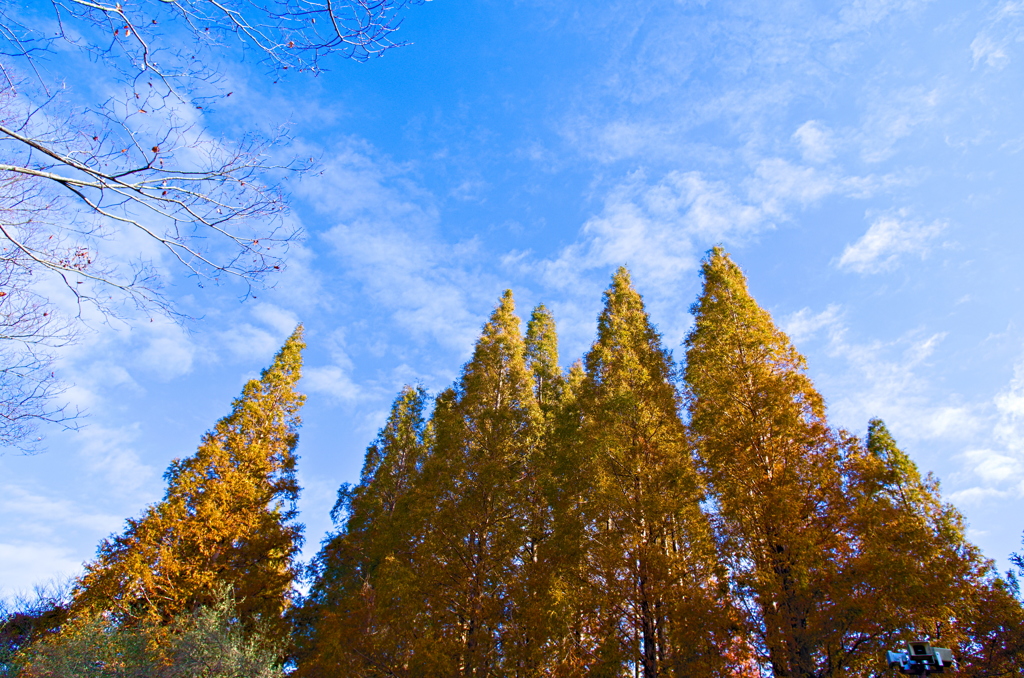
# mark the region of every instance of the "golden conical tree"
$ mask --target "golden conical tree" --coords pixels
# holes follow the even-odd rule
[[[287,632],[283,614],[290,604],[303,526],[295,522],[299,489],[295,475],[298,415],[305,397],[294,390],[301,374],[302,328],[298,327],[258,379],[249,380],[228,414],[204,437],[195,455],[173,461],[165,475],[167,487],[163,500],[149,507],[140,519],[129,519],[124,532],[101,542],[97,559],[88,564],[74,591],[71,616],[106,611],[127,625],[141,619],[170,621],[181,613],[217,603],[227,587],[237,602],[237,612],[248,626],[259,625],[263,631],[280,636]]]
[[[594,626],[592,611],[593,594],[589,573],[586,548],[589,541],[588,526],[588,511],[592,488],[590,448],[581,434],[583,423],[581,396],[586,378],[581,361],[576,361],[566,375],[557,404],[549,413],[542,448],[543,469],[539,472],[544,488],[544,503],[550,514],[550,532],[541,555],[545,574],[545,603],[542,609],[544,617],[538,627],[543,627],[543,664],[549,675],[567,678],[588,675],[593,665],[594,642],[590,632]]]
[[[963,674],[970,675],[1017,675],[1024,661],[1024,610],[988,560],[966,539],[964,519],[953,506],[942,501],[938,482],[933,476],[922,477],[915,463],[898,446],[884,423],[876,418],[870,422],[864,447],[848,459],[847,487],[857,506],[853,525],[859,551],[846,577],[848,598],[840,605],[847,623],[841,642],[829,650],[837,672],[871,675],[881,653],[909,639],[926,639],[955,650]]]
[[[704,289],[692,310],[695,323],[686,340],[686,401],[704,472],[717,508],[721,551],[731,570],[734,591],[753,608],[754,645],[764,652],[775,678],[818,677],[829,660],[827,650],[840,632],[833,622],[842,615],[836,608],[842,574],[856,554],[848,523],[855,509],[845,493],[842,467],[845,451],[856,442],[833,431],[827,424],[824,402],[806,374],[805,360],[749,294],[743,273],[720,248],[713,249],[702,265]]]
[[[310,569],[315,581],[297,616],[297,642],[299,658],[296,676],[417,676],[417,652],[422,650],[420,629],[425,611],[417,577],[416,542],[422,533],[422,514],[430,509],[418,494],[419,473],[430,448],[430,432],[424,413],[429,398],[423,388],[406,387],[394,401],[387,423],[367,451],[359,484],[354,487],[342,486],[332,517],[343,522],[340,532],[326,540]]]
[[[440,397],[435,415],[436,444],[423,472],[435,508],[424,539],[423,562],[437,648],[446,657],[437,665],[442,674],[480,677],[504,675],[502,647],[513,644],[514,588],[531,548],[540,548],[530,542],[530,500],[534,479],[531,472],[542,429],[542,416],[534,391],[534,376],[526,364],[526,351],[511,292],[507,290],[489,319],[455,388]]]
[[[923,478],[914,462],[898,446],[884,423],[876,418],[869,423],[868,434],[861,453],[848,456],[848,492],[856,503],[852,529],[858,543],[858,552],[847,575],[849,599],[844,606],[849,619],[846,646],[859,645],[861,663],[872,664],[872,658],[897,641],[912,638],[928,638],[939,627],[946,625],[945,642],[957,645],[963,637],[951,638],[949,623],[984,578],[986,563],[976,548],[965,539],[963,519],[955,508],[941,501],[938,482],[932,477]],[[843,657],[845,648],[837,647],[832,652],[838,658]]]
[[[564,631],[557,600],[556,577],[563,556],[554,538],[553,496],[562,480],[554,475],[557,449],[551,443],[564,389],[564,379],[559,365],[556,323],[549,310],[542,304],[533,309],[525,337],[525,353],[526,365],[533,377],[534,393],[542,416],[534,426],[533,446],[519,482],[525,539],[509,582],[509,618],[501,635],[505,675],[521,678],[549,675],[558,663],[559,652],[557,639]]]
[[[581,438],[591,458],[584,460],[590,485],[586,490],[585,527],[586,576],[590,589],[589,634],[594,640],[591,674],[617,676],[630,667],[639,667],[645,678],[660,676],[713,675],[721,666],[724,607],[716,600],[718,568],[709,522],[700,505],[705,493],[691,454],[692,448],[679,414],[680,400],[672,358],[652,324],[625,268],[615,273],[598,322],[598,337],[585,358],[586,377],[580,389]]]
[[[563,378],[558,361],[559,357],[556,323],[549,309],[541,303],[532,312],[525,339],[525,353],[527,366],[534,376],[536,397],[538,402],[545,411],[551,411],[557,405],[563,386]]]
[[[906,639],[925,638],[960,652],[965,671],[978,675],[999,675],[978,667],[1012,665],[1013,655],[1006,650],[1021,609],[978,550],[965,539],[962,516],[940,499],[936,480],[922,477],[879,419],[871,422],[866,442],[828,425],[823,399],[806,375],[806,362],[749,293],[743,273],[720,248],[713,249],[703,263],[704,289],[693,309],[695,324],[687,338],[686,400],[702,463],[716,508],[720,550],[729,566],[733,591],[751,609],[751,640],[776,677],[876,676],[881,652]]]

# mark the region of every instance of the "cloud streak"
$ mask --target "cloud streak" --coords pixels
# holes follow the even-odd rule
[[[855,242],[846,246],[843,252],[836,262],[838,268],[862,274],[874,274],[890,271],[896,268],[904,257],[910,256],[922,259],[926,257],[935,238],[945,230],[946,224],[940,221],[925,224],[908,218],[905,210],[877,217],[863,236]]]
[[[986,499],[1003,497],[1024,498],[1024,358],[1016,364],[1014,376],[1004,389],[993,398],[992,405],[994,422],[990,431],[991,446],[968,449],[962,456],[964,467],[969,477],[977,484],[957,493],[956,498],[978,502]]]

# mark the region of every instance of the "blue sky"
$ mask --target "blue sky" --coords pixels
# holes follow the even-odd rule
[[[522,316],[542,300],[555,311],[565,366],[583,354],[593,337],[603,289],[617,265],[628,264],[669,347],[679,350],[699,288],[698,263],[706,249],[721,242],[748,273],[752,291],[804,353],[835,424],[863,434],[869,417],[882,417],[919,465],[942,479],[944,495],[966,514],[971,539],[1004,568],[1024,529],[1024,188],[1024,3],[891,0],[762,2],[604,1],[577,3],[438,0],[408,9],[400,36],[414,44],[364,64],[337,60],[317,79],[293,75],[271,86],[250,60],[231,58],[222,64],[231,98],[199,119],[212,136],[288,125],[294,141],[283,153],[319,158],[322,172],[289,182],[293,220],[306,230],[273,288],[242,304],[233,288],[204,287],[172,271],[171,295],[183,310],[201,318],[185,327],[158,318],[129,327],[98,326],[60,359],[73,402],[90,412],[82,432],[50,434],[44,455],[0,457],[0,586],[4,595],[79,569],[101,540],[162,495],[162,472],[172,458],[187,455],[300,320],[307,328],[304,425],[299,451],[308,556],[325,533],[338,484],[356,479],[366,449],[401,385],[420,381],[435,392],[455,379],[478,331],[504,288],[512,287]]]

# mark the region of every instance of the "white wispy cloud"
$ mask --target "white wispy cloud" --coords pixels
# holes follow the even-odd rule
[[[290,244],[284,269],[276,274],[272,280],[272,288],[263,293],[262,298],[269,299],[281,306],[287,306],[297,319],[301,320],[309,315],[327,307],[331,296],[326,294],[323,281],[324,273],[317,265],[317,255],[306,239]]]
[[[1013,48],[1024,38],[1024,2],[1018,1],[1000,2],[990,16],[988,23],[978,33],[970,45],[970,51],[975,69],[981,64],[998,71],[1005,68],[1011,63]]]
[[[786,217],[790,205],[795,204],[804,207],[817,203],[822,199],[843,189],[847,181],[833,173],[825,172],[813,167],[795,165],[781,158],[765,158],[757,163],[753,173],[746,181],[751,198],[759,203],[767,213],[777,217]]]
[[[847,361],[851,371],[843,395],[833,404],[842,421],[863,426],[870,417],[879,416],[896,425],[910,438],[918,440],[952,436],[966,438],[978,429],[979,423],[976,415],[969,406],[950,400],[936,402],[929,392],[929,383],[926,377],[933,353],[944,337],[942,333],[919,337],[911,333],[893,342],[875,342],[856,344],[847,341],[843,333],[836,333],[831,340],[830,353]]]
[[[842,332],[842,308],[837,304],[830,304],[826,309],[818,313],[814,313],[811,309],[806,307],[794,313],[783,319],[780,324],[783,330],[794,343],[800,343],[816,335],[820,330],[824,329],[831,334],[833,332]]]
[[[250,308],[253,318],[261,322],[282,336],[289,336],[300,322],[295,312],[270,303],[259,303]]]
[[[120,517],[87,509],[67,498],[50,496],[13,483],[5,483],[0,489],[0,512],[21,522],[31,524],[33,533],[38,536],[53,537],[68,527],[104,533],[114,529],[122,522]]]
[[[139,448],[140,427],[138,423],[120,426],[108,426],[92,421],[77,435],[80,440],[79,454],[90,472],[103,479],[108,491],[131,497],[137,497],[146,490],[156,485],[159,474],[157,468],[145,462]]]
[[[956,497],[966,500],[981,501],[989,498],[1010,496],[1024,499],[1024,358],[1016,364],[1013,379],[992,399],[993,421],[990,435],[992,446],[969,449],[962,454],[963,467],[970,479],[977,483],[961,491]]]
[[[840,268],[863,274],[878,273],[895,269],[902,257],[907,256],[925,257],[929,251],[933,240],[946,228],[946,223],[938,221],[927,224],[909,218],[906,212],[902,210],[877,217],[863,236],[854,243],[847,245],[835,264]]]
[[[924,6],[934,0],[854,0],[854,2],[844,3],[839,13],[842,22],[846,30],[863,30],[881,22],[894,15],[908,12]]]
[[[261,361],[266,361],[273,356],[299,323],[299,318],[295,312],[276,304],[264,302],[249,306],[236,312],[238,320],[230,324],[228,328],[216,334],[216,346],[221,350],[225,349],[238,358],[249,359],[257,358]]]
[[[304,371],[302,385],[305,391],[312,393],[324,394],[340,401],[353,401],[361,395],[363,389],[351,377],[349,370],[337,365],[307,367]]]
[[[77,559],[73,550],[67,547],[43,543],[0,543],[0,597],[9,598],[29,593],[33,586],[75,575],[81,569],[81,562]]]
[[[94,506],[83,505],[64,496],[55,496],[53,491],[42,491],[10,482],[0,485],[0,514],[6,518],[0,528],[0,598],[27,591],[34,585],[77,574],[82,566],[81,556],[68,542],[67,535],[88,534],[100,538],[117,529],[122,521],[121,517],[106,513]]]
[[[676,320],[662,328],[670,342],[681,341],[689,319],[678,311],[680,289],[693,283],[693,274],[705,250],[716,244],[743,245],[829,196],[841,195],[857,199],[870,197],[906,180],[890,175],[846,176],[834,168],[800,165],[778,157],[766,157],[755,161],[745,178],[737,182],[714,179],[699,171],[670,171],[652,180],[644,170],[636,170],[608,189],[600,210],[583,224],[575,240],[552,256],[537,258],[532,252],[517,250],[507,252],[502,261],[506,269],[538,279],[546,287],[570,296],[557,307],[569,325],[588,331],[592,323],[587,320],[593,315],[592,290],[605,284],[599,278],[618,265],[628,265],[637,280],[642,280],[652,309]]]
[[[848,93],[852,86],[841,75],[855,71],[865,53],[879,47],[874,39],[932,0],[864,0],[856,2],[817,6],[800,3],[783,4],[766,13],[755,3],[741,1],[722,5],[679,3],[632,3],[616,12],[617,21],[594,15],[608,10],[577,10],[579,23],[587,23],[594,38],[609,45],[607,60],[582,88],[579,102],[557,127],[575,151],[605,164],[634,158],[646,163],[700,159],[718,165],[734,162],[747,150],[774,146],[777,125],[787,125],[787,113],[805,97],[826,99],[836,91]],[[863,84],[876,80],[859,78],[852,90],[866,89],[857,107],[867,107],[866,120],[855,121],[854,127],[865,125],[864,139],[877,140],[866,155],[878,161],[889,155],[892,143],[935,113],[928,103],[931,89],[916,87],[894,92],[887,72],[877,74],[886,84],[876,91]],[[821,120],[805,121],[796,136],[807,162],[823,163],[835,156],[827,124]]]
[[[760,207],[747,202],[724,183],[710,180],[699,172],[671,172],[652,182],[643,171],[637,171],[610,189],[599,212],[585,222],[574,241],[549,257],[537,257],[532,252],[512,251],[503,258],[504,267],[521,277],[533,279],[563,298],[550,305],[566,331],[559,334],[569,351],[578,352],[592,339],[592,329],[601,299],[593,292],[607,285],[607,277],[619,264],[628,266],[651,307],[661,316],[673,320],[661,328],[668,336],[668,345],[675,345],[681,338],[688,316],[678,312],[680,287],[693,283],[692,275],[705,249],[716,242],[740,242],[771,226]]]
[[[637,273],[655,285],[674,283],[696,267],[702,243],[739,238],[765,227],[764,214],[759,207],[744,202],[725,183],[710,181],[698,172],[671,172],[656,182],[649,182],[644,172],[635,172],[628,179],[612,189],[605,200],[601,212],[584,222],[576,242],[564,248],[556,257],[527,265],[540,272],[547,287],[582,291],[590,287],[586,272],[626,263]],[[512,256],[506,262],[521,261],[521,257]]]
[[[304,183],[302,189],[315,207],[332,218],[334,225],[321,236],[329,248],[329,257],[343,266],[346,279],[337,284],[372,300],[399,328],[417,338],[427,337],[450,349],[462,350],[471,345],[480,325],[479,311],[490,307],[502,290],[502,281],[485,267],[470,263],[481,259],[481,242],[474,238],[448,243],[438,234],[440,219],[435,197],[410,178],[409,168],[383,159],[372,148],[353,142],[341,145],[318,179]],[[334,292],[335,304],[345,304],[344,295]]]
[[[307,392],[324,394],[338,401],[352,402],[365,393],[365,388],[353,379],[352,372],[355,366],[348,352],[345,330],[340,328],[334,331],[326,342],[331,359],[331,364],[307,367],[303,374],[303,387]]]
[[[774,227],[776,220],[791,219],[793,212],[837,194],[858,198],[869,197],[902,181],[892,176],[845,176],[835,171],[794,164],[781,158],[763,158],[756,163],[747,177],[739,182],[739,190],[729,182],[712,179],[698,171],[671,171],[653,181],[640,169],[610,189],[600,212],[583,223],[576,241],[563,249],[557,256],[535,264],[525,252],[508,253],[505,263],[541,271],[546,284],[561,290],[579,286],[586,277],[586,272],[628,262],[629,266],[655,285],[674,283],[694,269],[704,248],[719,242],[737,244]]]
[[[192,371],[198,348],[183,326],[165,317],[157,316],[147,323],[141,323],[137,332],[144,343],[140,350],[133,351],[133,365],[154,374],[166,381],[187,374]]]
[[[833,304],[818,312],[804,308],[781,319],[780,325],[797,344],[821,340],[825,355],[835,361],[832,369],[822,374],[833,421],[853,430],[863,430],[870,418],[881,417],[903,438],[912,442],[952,438],[968,440],[982,429],[984,418],[978,407],[964,403],[954,394],[935,397],[932,384],[927,376],[932,368],[936,352],[946,337],[945,333],[908,332],[890,341],[873,340],[864,342],[854,340],[841,307]]]
[[[965,463],[970,467],[971,471],[983,481],[990,484],[1001,484],[1024,479],[1024,461],[1017,455],[1012,456],[1004,452],[987,449],[977,449],[964,452]]]
[[[867,102],[861,120],[859,134],[861,160],[868,163],[879,163],[889,159],[896,153],[898,144],[901,140],[911,136],[917,129],[926,128],[939,121],[947,113],[944,105],[957,98],[960,90],[939,78],[936,78],[925,85],[918,84],[901,87],[888,82],[886,87],[872,85],[865,94]]]
[[[821,122],[816,120],[811,120],[802,124],[794,133],[792,138],[798,143],[803,157],[805,161],[815,163],[823,163],[832,159],[835,155],[834,141],[831,130]]]
[[[1010,59],[1004,42],[994,40],[991,35],[983,34],[979,34],[971,43],[970,47],[975,66],[982,62],[991,68],[1001,69],[1009,65]]]

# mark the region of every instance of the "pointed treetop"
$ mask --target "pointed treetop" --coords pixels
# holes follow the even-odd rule
[[[874,417],[869,423],[866,445],[867,450],[881,465],[882,473],[874,479],[873,488],[876,491],[884,487],[898,494],[902,500],[921,501],[927,493],[927,484],[923,483],[920,471],[909,455],[899,448],[894,438],[882,420]],[[934,490],[938,489],[936,483]]]
[[[496,350],[507,353],[524,350],[520,329],[521,321],[515,313],[515,304],[512,291],[507,288],[503,293],[497,305],[482,329],[481,335],[476,344],[473,358],[467,366],[468,367],[479,359],[484,359],[487,354]]]
[[[690,399],[701,394],[708,396],[713,392],[721,392],[736,379],[747,379],[746,373],[752,371],[781,386],[779,393],[801,393],[800,401],[809,408],[804,414],[824,420],[824,402],[807,377],[805,359],[795,348],[787,335],[776,326],[769,312],[759,306],[748,290],[746,276],[720,246],[709,251],[702,265],[701,272],[704,282],[702,293],[690,309],[695,323],[686,338],[687,358],[685,379],[690,388]],[[741,360],[732,369],[725,366],[732,360]]]
[[[525,341],[527,366],[533,373],[537,398],[544,404],[553,404],[561,391],[562,376],[558,361],[558,342],[555,322],[553,316],[543,303],[533,310],[528,326]]]
[[[272,370],[279,369],[277,370],[286,369],[290,372],[295,369],[301,366],[301,353],[306,345],[304,342],[304,325],[300,323],[295,328],[292,333],[285,341],[275,356],[270,366],[261,372],[261,376]]]
[[[526,342],[526,355],[529,366],[535,371],[541,371],[547,375],[559,373],[556,324],[551,313],[544,304],[539,304],[533,311],[527,327]]]
[[[629,270],[624,266],[620,266],[613,275],[611,284],[604,294],[606,311],[613,308],[620,314],[626,311],[643,312],[644,307],[642,299],[638,292],[634,288]]]
[[[472,410],[479,408],[486,410],[493,407],[491,400],[495,393],[501,392],[499,399],[503,407],[522,408],[536,414],[537,403],[533,390],[533,378],[526,365],[525,345],[520,329],[521,322],[515,311],[515,304],[511,290],[506,290],[484,327],[475,347],[472,358],[464,367],[458,389],[461,402]]]
[[[231,587],[239,603],[238,614],[247,623],[261,622],[283,634],[283,612],[290,604],[290,591],[299,566],[295,560],[302,542],[302,526],[295,522],[299,489],[295,473],[298,412],[305,398],[293,388],[301,376],[302,326],[297,327],[259,378],[248,381],[228,414],[206,433],[194,455],[172,461],[164,477],[167,484],[163,500],[149,507],[140,519],[130,519],[123,533],[102,541],[97,556],[76,584],[73,615],[107,610],[126,620],[157,616],[165,621],[180,613],[212,602],[225,585]]]
[[[385,424],[380,430],[377,437],[369,447],[366,454],[359,484],[366,486],[378,480],[379,476],[393,473],[396,464],[400,465],[410,461],[417,465],[425,448],[427,436],[425,410],[430,397],[423,386],[406,385],[393,402],[390,414]],[[401,457],[389,456],[388,451],[398,450]]]
[[[219,421],[210,435],[223,436],[232,431],[255,430],[253,426],[264,427],[268,424],[261,421],[269,410],[276,412],[274,439],[289,439],[286,445],[289,449],[293,449],[297,441],[297,430],[301,422],[298,412],[306,400],[305,395],[293,390],[301,376],[304,327],[300,324],[286,340],[274,357],[270,365],[261,371],[260,379],[251,379],[245,385],[240,396],[233,401],[231,413]],[[254,441],[228,444],[237,454]]]
[[[359,484],[354,487],[344,483],[339,489],[337,502],[331,512],[332,521],[336,524],[345,521],[345,531],[351,534],[371,528],[374,521],[394,513],[405,495],[409,492],[427,454],[429,433],[425,412],[429,398],[425,388],[406,385],[393,402],[389,417],[366,453]]]
[[[895,440],[882,420],[878,418],[873,418],[869,422],[867,441],[867,447],[870,452],[878,458],[885,459],[891,456],[894,451],[899,452]]]
[[[521,321],[515,313],[515,303],[512,291],[507,288],[502,294],[498,303],[485,324],[482,331],[480,341],[486,338],[492,338],[504,336],[510,338],[514,336],[521,340],[520,333]]]
[[[698,315],[703,307],[716,302],[720,303],[728,301],[754,307],[771,322],[769,314],[759,308],[749,293],[746,276],[740,267],[734,263],[728,253],[720,245],[709,250],[701,266],[701,275],[704,279],[704,288],[703,293],[690,309],[694,315]]]
[[[591,378],[601,381],[605,373],[616,365],[627,373],[640,369],[648,378],[668,382],[672,380],[672,359],[670,353],[662,347],[660,335],[651,323],[641,296],[633,286],[629,271],[623,266],[616,271],[611,284],[604,294],[605,305],[598,319],[598,337],[585,358],[586,369]]]

